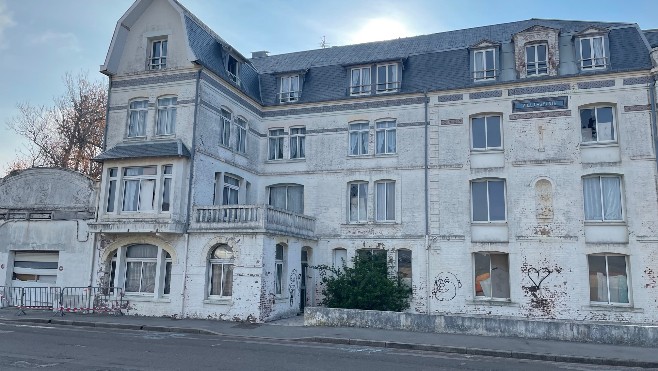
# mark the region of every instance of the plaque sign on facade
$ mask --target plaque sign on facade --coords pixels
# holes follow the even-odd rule
[[[568,96],[560,96],[558,97],[549,97],[529,99],[520,100],[516,100],[512,101],[513,112],[526,112],[547,110],[568,109]]]

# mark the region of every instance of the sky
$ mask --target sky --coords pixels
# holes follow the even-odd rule
[[[604,21],[637,23],[643,29],[658,29],[658,0],[580,0],[576,1],[556,0],[544,3],[513,0],[492,1],[488,0],[395,0],[314,0],[178,0],[188,9],[245,56],[249,57],[252,51],[266,50],[276,54],[319,48],[323,37],[330,46],[335,46],[440,32],[534,18]],[[66,73],[87,73],[90,79],[107,79],[97,71],[104,61],[117,21],[132,4],[133,0],[0,0],[0,175],[4,172],[25,142],[6,127],[6,122],[17,115],[16,103],[27,102],[37,106],[53,104],[53,98],[63,93],[62,76]]]

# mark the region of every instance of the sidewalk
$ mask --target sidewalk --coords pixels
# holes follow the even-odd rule
[[[261,324],[253,324],[211,320],[177,319],[147,317],[82,314],[67,314],[63,317],[57,316],[52,312],[27,311],[27,315],[17,316],[15,308],[10,309],[0,309],[0,322],[22,322],[61,325],[167,332],[194,333],[221,336],[244,337],[325,343],[347,344],[363,346],[395,348],[489,356],[604,365],[653,368],[658,368],[658,349],[624,346],[539,340],[531,339],[426,333],[360,328],[304,327],[302,316]]]

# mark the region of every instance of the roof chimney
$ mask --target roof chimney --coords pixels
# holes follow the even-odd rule
[[[269,55],[269,51],[254,51],[256,52],[252,52],[252,59],[260,58],[265,57],[266,57]]]

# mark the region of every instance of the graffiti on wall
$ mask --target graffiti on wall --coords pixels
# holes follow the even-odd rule
[[[530,314],[534,315],[538,314],[548,317],[553,317],[559,295],[558,291],[543,287],[544,283],[548,279],[553,275],[558,274],[562,272],[562,268],[555,266],[551,267],[546,262],[539,267],[535,267],[525,263],[521,266],[521,271],[530,283],[529,285],[522,285],[522,289],[526,295],[530,298],[529,308]]]
[[[301,278],[301,274],[297,273],[297,269],[293,269],[290,275],[288,291],[289,291],[289,300],[290,306],[293,306],[294,302],[295,294],[300,288]]]
[[[456,297],[458,289],[462,288],[462,284],[460,280],[453,273],[449,272],[440,272],[436,277],[434,281],[434,286],[432,290],[432,297],[439,301],[451,301]]]

